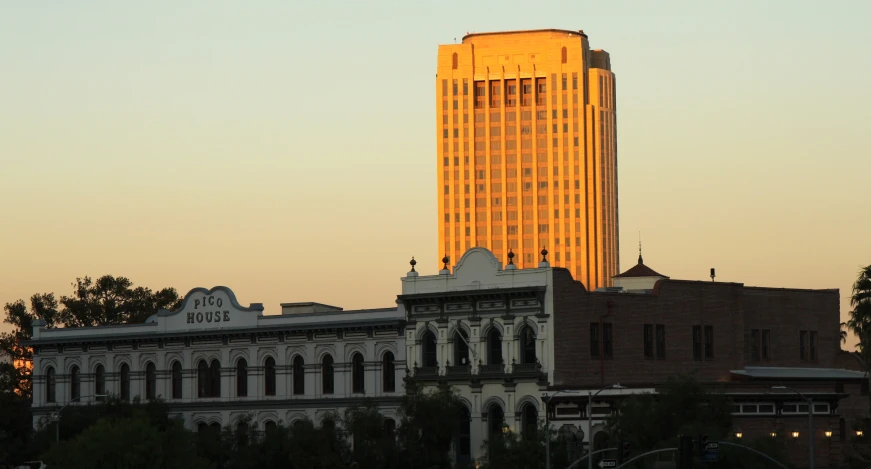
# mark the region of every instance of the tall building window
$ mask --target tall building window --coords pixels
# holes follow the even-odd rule
[[[365,369],[363,357],[361,353],[355,353],[352,357],[352,389],[354,393],[365,393]]]
[[[498,329],[493,326],[487,334],[488,350],[488,364],[492,365],[503,364],[502,345],[502,336]]]
[[[522,426],[521,430],[523,438],[532,440],[536,436],[538,423],[538,411],[532,403],[526,403],[522,410]]]
[[[643,324],[643,336],[644,358],[653,358],[653,324]]]
[[[462,405],[459,411],[457,425],[458,423],[457,440],[455,444],[457,461],[458,465],[463,463],[467,463],[471,461],[471,415],[469,409]]]
[[[458,70],[458,55],[457,53],[453,53],[452,56],[452,69],[456,70],[457,68]]]
[[[305,393],[305,383],[304,360],[301,356],[297,355],[293,361],[293,394],[297,395],[301,395]]]
[[[171,370],[172,399],[182,399],[182,364],[178,361],[174,361]]]
[[[599,346],[600,338],[600,334],[599,323],[590,323],[590,351],[591,357],[600,357],[600,344]]]
[[[562,47],[561,52],[561,62],[562,64],[566,64],[567,62],[568,53],[567,52],[567,47]]]
[[[145,374],[146,394],[146,399],[152,400],[156,398],[156,367],[153,362],[149,362],[146,366]]]
[[[70,401],[77,399],[81,397],[80,391],[81,387],[81,380],[79,367],[74,365],[71,369],[70,374]]]
[[[770,338],[770,330],[761,330],[761,356],[763,360],[769,360]]]
[[[752,329],[750,332],[750,337],[749,341],[750,349],[750,357],[752,361],[756,361],[760,360],[760,354],[759,341],[760,341],[758,329]]]
[[[422,337],[422,367],[433,367],[437,366],[437,357],[436,338],[434,332],[427,330]]]
[[[277,384],[276,375],[275,362],[274,358],[270,356],[265,359],[264,363],[265,395],[270,396],[275,396]]]
[[[383,381],[382,385],[384,392],[395,392],[396,388],[395,383],[395,359],[393,353],[389,351],[384,353],[382,361],[382,367]]]
[[[120,368],[119,372],[120,376],[120,398],[123,400],[130,400],[130,373],[129,364],[123,363]]]
[[[504,425],[504,411],[498,403],[491,403],[487,411],[487,415],[489,431],[489,439],[492,441],[502,437],[502,429]]]
[[[521,363],[526,364],[537,363],[536,350],[536,337],[534,332],[530,326],[524,326],[520,333],[521,345],[520,343],[521,351]]]
[[[713,326],[706,325],[704,329],[704,333],[705,345],[704,343],[705,351],[705,359],[714,359],[714,339]]]
[[[331,355],[327,354],[322,358],[322,384],[323,394],[334,394],[334,372],[333,359]]]
[[[613,358],[613,347],[612,324],[610,323],[602,323],[603,347],[603,354],[605,358]]]
[[[702,341],[701,326],[693,326],[692,329],[693,351],[693,360],[702,360]]]
[[[809,331],[809,356],[811,361],[817,361],[817,349],[816,345],[817,339],[817,331]]]
[[[45,399],[47,403],[52,403],[56,402],[56,380],[55,371],[53,367],[48,367],[45,372],[46,380],[45,379],[46,385]]]
[[[665,325],[656,325],[656,339],[657,359],[666,359],[665,346]]]
[[[198,385],[198,396],[206,398],[213,397],[220,397],[221,380],[220,371],[220,363],[217,359],[213,359],[209,365],[205,360],[200,360],[197,365]]]
[[[236,393],[237,397],[247,397],[248,372],[247,367],[247,361],[243,358],[239,358],[237,362],[236,369]]]
[[[106,395],[105,369],[102,364],[98,364],[95,368],[95,394],[100,395]]]

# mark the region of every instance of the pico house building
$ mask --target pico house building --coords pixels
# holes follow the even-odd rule
[[[229,287],[196,288],[186,295],[180,308],[175,311],[161,310],[140,324],[76,328],[47,329],[42,321],[35,323],[31,345],[34,352],[33,411],[35,427],[50,418],[65,404],[86,404],[110,393],[126,400],[164,398],[174,415],[183,417],[188,428],[200,430],[207,426],[233,425],[241,416],[250,416],[260,430],[280,422],[288,424],[305,417],[317,422],[330,412],[340,413],[352,406],[373,400],[388,419],[384,425],[395,425],[405,376],[404,313],[395,308],[349,311],[318,303],[283,303],[281,315],[264,315],[262,303],[241,306]]]

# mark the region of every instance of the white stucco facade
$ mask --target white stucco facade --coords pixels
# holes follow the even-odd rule
[[[196,429],[206,425],[231,425],[242,415],[250,415],[261,429],[270,422],[289,424],[306,416],[316,422],[329,412],[341,413],[350,406],[362,404],[366,399],[376,402],[385,416],[396,420],[406,366],[402,324],[405,314],[395,308],[354,311],[313,303],[283,304],[281,315],[264,315],[261,303],[242,308],[229,288],[217,287],[210,290],[200,288],[190,291],[178,311],[160,311],[143,324],[65,329],[46,329],[38,322],[33,334],[34,360],[33,405],[35,425],[78,395],[73,405],[95,401],[95,394],[121,395],[125,399],[163,397],[175,415],[181,415],[189,428]],[[332,360],[333,390],[327,388],[325,362]],[[355,357],[362,364],[354,370]],[[355,387],[354,374],[361,372]]]
[[[505,269],[489,250],[475,247],[467,252],[452,270],[444,269],[439,275],[419,276],[414,272],[403,278],[399,308],[407,317],[405,335],[407,360],[410,364],[410,378],[430,387],[444,381],[456,388],[467,408],[469,422],[468,444],[460,444],[456,449],[459,460],[478,459],[483,453],[482,446],[493,431],[524,432],[527,425],[536,425],[545,418],[541,398],[553,373],[553,336],[551,330],[553,306],[552,269],[545,263],[538,269],[516,269],[512,264]],[[468,341],[468,366],[461,363],[467,357],[463,347]],[[465,333],[466,342],[458,336]]]

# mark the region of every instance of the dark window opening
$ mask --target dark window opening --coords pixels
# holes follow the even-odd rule
[[[334,373],[333,358],[329,355],[325,355],[322,361],[322,382],[323,394],[332,394],[334,391]]]
[[[237,362],[236,369],[236,392],[238,397],[247,397],[248,372],[247,367],[247,362],[244,358],[240,358]]]
[[[120,366],[120,398],[123,400],[130,400],[130,371],[129,366],[125,363]]]
[[[537,363],[536,350],[536,337],[534,332],[531,327],[525,326],[521,332],[520,336],[521,340],[522,355],[521,356],[521,363],[526,364]]]
[[[469,356],[468,337],[464,331],[457,331],[457,332],[454,338],[454,366],[461,366],[470,365]]]
[[[77,366],[73,366],[70,373],[70,396],[71,400],[77,399],[81,397],[80,390],[81,383],[79,367]]]
[[[495,365],[505,363],[503,362],[502,347],[502,337],[500,331],[492,327],[487,336],[488,338],[488,364]]]
[[[276,389],[277,385],[276,381],[276,376],[275,361],[273,357],[267,357],[264,362],[265,395],[270,396],[276,395]]]
[[[304,361],[301,356],[296,356],[293,361],[293,394],[297,395],[301,395],[305,393],[305,382]]]
[[[55,372],[54,368],[50,367],[46,371],[46,402],[52,403],[56,401],[56,381]]]
[[[432,367],[437,366],[437,356],[436,339],[435,334],[431,331],[425,331],[422,342],[422,366],[427,367]]]
[[[355,353],[352,358],[352,389],[354,393],[363,393],[365,390],[365,370],[363,356],[359,353]]]
[[[382,362],[383,386],[385,392],[395,392],[396,388],[395,373],[395,359],[393,353],[388,351],[384,354]]]
[[[146,399],[152,400],[156,398],[156,367],[153,363],[149,362],[146,366],[145,378],[146,390]]]
[[[180,362],[174,361],[172,366],[171,375],[172,397],[174,399],[182,399],[182,366]]]

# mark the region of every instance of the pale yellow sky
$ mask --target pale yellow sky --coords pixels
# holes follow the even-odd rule
[[[173,286],[183,293],[196,286],[229,285],[243,303],[263,302],[267,313],[279,313],[279,302],[316,301],[352,308],[392,306],[412,254],[423,274],[437,272],[434,93],[436,46],[473,31],[551,27],[586,30],[593,47],[609,50],[617,79],[621,270],[634,265],[641,230],[646,263],[672,278],[707,279],[709,267],[716,267],[719,280],[766,286],[840,289],[846,317],[848,291],[860,266],[871,264],[871,219],[868,198],[871,59],[864,49],[871,36],[863,20],[871,15],[869,2],[755,2],[631,2],[544,2],[523,16],[508,13],[530,6],[528,2],[404,2],[386,1],[332,4],[283,2],[232,3],[156,1],[138,5],[96,0],[47,7],[33,2],[0,6],[0,243],[0,304],[42,292],[70,293],[75,276],[122,275],[151,288]]]

